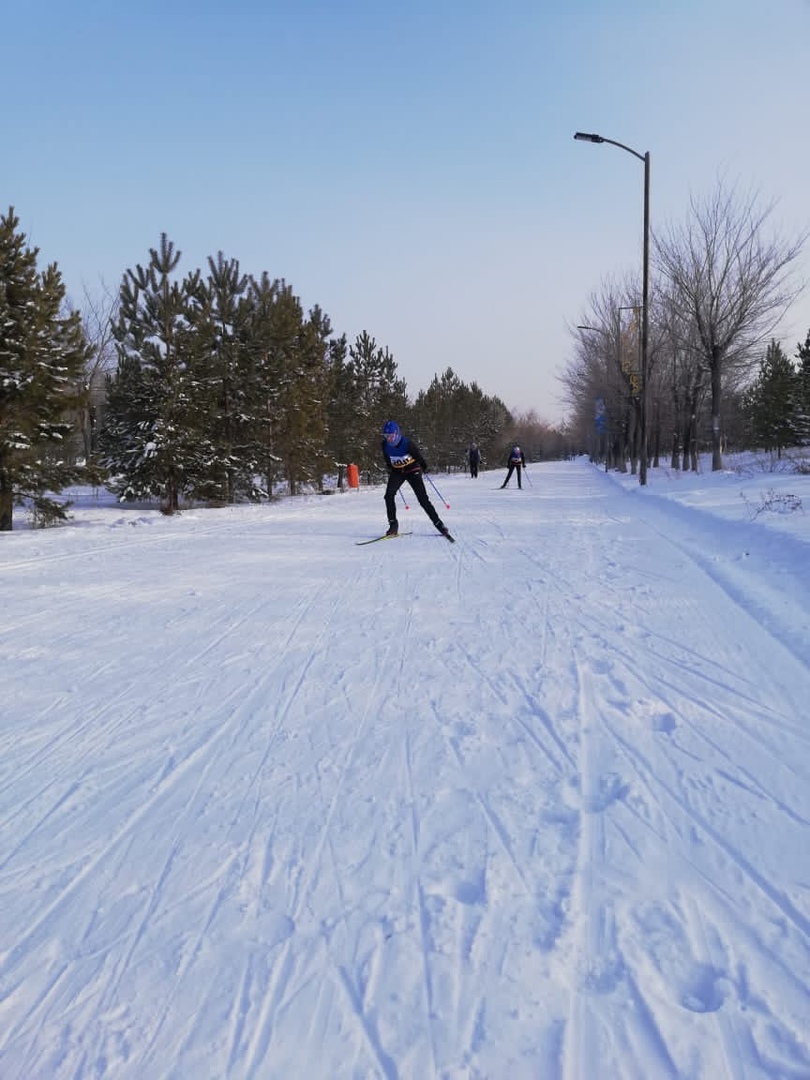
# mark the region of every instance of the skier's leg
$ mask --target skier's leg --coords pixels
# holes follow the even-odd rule
[[[384,498],[385,505],[390,529],[397,527],[397,518],[395,497],[405,478],[400,474],[392,472],[389,476]]]
[[[445,533],[446,528],[441,520],[426,491],[424,481],[421,474],[415,473],[406,477],[409,482],[420,505],[438,530]]]
[[[514,470],[514,466],[511,462],[508,467],[508,472],[503,484],[502,483],[501,488],[505,488],[508,484]]]
[[[521,477],[521,473],[522,467],[519,462],[516,466],[517,485],[520,490],[522,488]]]

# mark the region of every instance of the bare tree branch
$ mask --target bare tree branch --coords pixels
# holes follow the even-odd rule
[[[684,225],[670,228],[654,238],[654,261],[665,283],[673,310],[672,329],[680,335],[679,345],[686,350],[697,350],[698,358],[710,375],[713,470],[722,469],[720,413],[723,386],[757,362],[757,350],[766,342],[804,287],[793,280],[793,270],[807,237],[807,232],[791,241],[765,235],[774,207],[773,202],[761,209],[755,195],[744,197],[721,183],[707,200],[690,199],[690,215]]]

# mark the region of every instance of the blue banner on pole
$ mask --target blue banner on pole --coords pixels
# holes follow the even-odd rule
[[[595,429],[597,433],[601,435],[605,433],[607,428],[607,420],[605,400],[601,397],[595,399]]]

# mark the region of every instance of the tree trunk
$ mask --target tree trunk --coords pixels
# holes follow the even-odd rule
[[[656,398],[654,405],[654,425],[652,442],[653,448],[653,468],[658,468],[660,464],[662,434],[661,429],[661,410],[660,399]]]
[[[673,394],[674,417],[672,431],[671,467],[674,469],[681,469],[681,460],[683,449],[683,441],[682,437],[683,427],[683,404],[680,396],[676,388]]]
[[[640,408],[638,399],[634,397],[631,401],[628,411],[628,447],[631,467],[630,470],[632,476],[637,476],[639,456],[640,432],[639,414]]]
[[[169,516],[177,512],[179,508],[179,498],[177,488],[173,481],[169,480],[167,484],[165,498],[163,504],[163,512]]]
[[[691,463],[693,451],[693,439],[692,435],[695,423],[695,414],[689,414],[684,423],[682,443],[682,471],[689,471],[692,467]]]
[[[711,368],[711,427],[712,449],[712,471],[723,470],[722,457],[720,411],[722,386],[721,373],[721,358],[719,349],[716,345],[712,347]]]
[[[697,447],[697,420],[696,413],[690,413],[689,423],[685,445],[685,458],[684,467],[686,470],[686,455],[688,451],[689,468],[692,472],[699,472],[699,463]]]
[[[674,470],[680,470],[681,464],[681,441],[677,424],[673,429],[672,434],[672,445],[670,461],[670,467]]]
[[[626,434],[626,425],[617,438],[615,444],[615,458],[617,471],[623,473],[627,472]]]
[[[5,471],[1,469],[0,474],[0,532],[8,531],[12,531],[13,523],[13,490],[12,485]]]

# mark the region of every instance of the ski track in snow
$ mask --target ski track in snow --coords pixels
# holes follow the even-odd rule
[[[216,517],[214,512],[154,522],[148,536],[117,526],[17,537],[0,562],[3,580],[14,581],[0,653],[9,702],[0,730],[0,1074],[10,1079],[377,1077],[388,1079],[810,1078],[810,734],[806,714],[810,674],[788,610],[754,618],[743,578],[706,558],[666,506],[629,496],[587,465],[532,468],[532,487],[495,493],[464,478],[447,478],[456,545],[435,545],[418,509],[408,544],[352,546],[380,515],[381,491]]]

